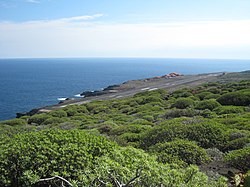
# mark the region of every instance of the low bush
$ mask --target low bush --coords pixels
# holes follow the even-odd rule
[[[32,116],[28,119],[28,123],[31,124],[36,124],[41,125],[44,121],[50,117],[50,116],[44,113],[45,114],[37,114]]]
[[[188,164],[195,164],[199,165],[208,161],[210,159],[209,158],[204,149],[198,146],[193,142],[185,140],[176,140],[171,142],[159,143],[154,146],[150,147],[150,152],[157,155],[158,161],[165,163],[170,163],[177,158],[179,160],[183,161]]]
[[[187,128],[187,139],[194,141],[195,141],[199,144],[198,145],[206,149],[209,148],[216,148],[221,149],[227,141],[228,137],[226,133],[225,129],[222,125],[211,122],[203,122],[205,123],[196,124],[192,125]]]
[[[241,149],[246,145],[249,143],[250,143],[250,138],[246,137],[241,137],[243,138],[240,138],[229,141],[224,145],[223,150],[224,152],[234,150]]]
[[[63,182],[53,181],[49,181],[39,182],[40,179],[56,176],[60,176],[71,182],[75,186],[105,186],[113,186],[118,183],[136,186],[180,186],[184,187],[195,186],[201,186],[214,187],[225,186],[225,180],[215,181],[208,180],[207,176],[199,171],[197,167],[193,166],[185,168],[179,168],[157,162],[155,158],[145,153],[141,150],[128,147],[120,147],[116,144],[105,139],[105,138],[81,131],[73,131],[51,130],[16,135],[12,138],[0,139],[0,186],[10,187],[15,187],[24,186],[28,187],[35,186],[61,186]]]
[[[245,110],[241,107],[237,106],[220,106],[218,107],[213,111],[220,115],[223,114],[239,113],[243,113],[244,111]]]
[[[236,168],[245,172],[249,170],[250,168],[250,147],[246,147],[246,148],[241,149],[229,152],[225,157],[225,159],[229,164],[230,165]]]
[[[67,113],[63,110],[53,110],[55,111],[51,111],[49,114],[53,117],[59,117],[60,118],[67,117]]]
[[[187,126],[179,123],[174,123],[172,124],[168,124],[157,126],[152,129],[145,132],[144,133],[142,137],[141,144],[141,148],[146,149],[150,148],[149,147],[161,142],[167,142],[172,141],[177,138],[181,138],[185,139],[187,134],[186,135],[187,130]]]
[[[196,98],[197,96],[200,100],[204,100],[206,96],[207,97],[209,95],[213,94],[210,92],[204,91],[206,92],[202,92],[198,94],[196,94]]]
[[[67,121],[62,118],[56,117],[49,117],[51,118],[47,118],[41,125],[57,124]]]
[[[4,125],[3,124],[11,126],[21,126],[27,124],[26,120],[22,119],[10,119],[12,120],[7,120],[0,123],[0,125]]]
[[[174,107],[180,109],[184,109],[189,107],[193,107],[194,103],[194,101],[192,99],[188,98],[178,98],[175,102],[171,107],[173,108]]]
[[[222,95],[218,94],[212,94],[212,93],[204,97],[205,100],[212,99],[216,99],[220,97]]]
[[[220,106],[221,106],[220,103],[219,104],[216,100],[212,99],[208,99],[210,100],[206,100],[198,102],[195,107],[196,109],[203,110],[207,109],[212,110]]]
[[[192,96],[193,96],[193,94],[189,92],[187,91],[189,90],[176,90],[178,91],[174,91],[171,95],[172,97],[177,98],[182,98],[180,97],[186,98]]]
[[[220,104],[225,105],[229,105],[242,106],[246,106],[250,105],[250,91],[249,89],[247,90],[243,90],[235,92],[229,93],[227,93],[218,98],[217,100]]]
[[[186,108],[188,109],[174,109],[168,110],[168,112],[163,116],[167,119],[182,117],[184,116],[185,117],[192,117],[200,114],[200,112],[191,108]]]

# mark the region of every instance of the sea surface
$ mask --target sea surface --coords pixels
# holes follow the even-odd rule
[[[4,120],[14,118],[17,112],[25,112],[35,108],[58,103],[59,98],[73,97],[78,94],[84,91],[98,90],[106,87],[110,85],[119,84],[128,80],[145,78],[162,75],[172,72],[178,72],[184,74],[191,74],[228,71],[227,72],[250,70],[250,60],[221,60],[199,59],[161,59],[125,58],[86,58],[82,59],[0,59],[0,120]]]

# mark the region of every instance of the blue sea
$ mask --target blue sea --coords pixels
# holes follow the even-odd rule
[[[250,70],[250,60],[221,60],[199,59],[179,59],[127,58],[86,58],[82,59],[0,59],[0,120],[10,119],[15,117],[17,112],[25,112],[35,108],[58,103],[58,98],[74,97],[84,91],[98,90],[114,84],[118,84],[128,80],[145,78],[162,75],[172,72],[178,72],[184,74],[191,74],[228,71],[228,72]]]

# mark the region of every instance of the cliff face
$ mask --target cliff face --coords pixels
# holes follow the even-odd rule
[[[38,109],[32,109],[31,111],[22,113],[16,113],[16,118],[19,118],[26,115],[27,116],[31,116],[35,114],[39,113],[39,109],[40,111],[39,107]]]

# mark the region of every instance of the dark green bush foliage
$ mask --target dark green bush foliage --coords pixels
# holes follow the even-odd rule
[[[195,107],[196,109],[203,110],[207,109],[212,110],[220,106],[220,102],[219,104],[216,100],[212,99],[208,99],[210,100],[206,100],[198,102]]]
[[[171,163],[176,159],[183,161],[188,164],[197,164],[199,165],[208,161],[209,159],[204,149],[198,146],[194,143],[186,140],[176,140],[171,142],[159,143],[154,146],[150,147],[150,151],[156,154],[158,159],[158,161],[165,163]]]
[[[243,90],[235,92],[229,93],[223,95],[219,98],[216,100],[223,105],[229,105],[242,106],[246,106],[250,105],[250,91],[249,89],[247,90]]]
[[[67,113],[68,118],[69,117],[77,115],[80,115],[84,113],[87,114],[88,112],[88,111],[85,106],[81,105],[72,105],[68,106],[65,108],[62,109]]]
[[[214,94],[218,94],[218,96],[221,92],[221,89],[216,87],[212,87],[208,89],[208,91]],[[214,86],[218,86],[220,85],[216,85]],[[210,86],[211,86],[211,85],[210,84]]]
[[[179,98],[184,97],[184,98],[189,97],[194,95],[186,90],[178,90],[176,91],[175,91],[170,95],[175,98]]]
[[[44,121],[50,117],[50,116],[44,113],[45,114],[37,114],[32,116],[28,119],[28,123],[31,124],[36,124],[41,125]]]
[[[38,132],[14,136],[8,143],[4,141],[0,143],[0,158],[0,174],[0,183],[11,186],[23,186],[28,179],[26,175],[29,171],[33,176],[35,178],[44,178],[49,176],[60,175],[66,178],[70,176],[71,180],[76,179],[81,175],[81,170],[85,170],[85,167],[89,167],[89,164],[93,163],[93,158],[96,158],[108,153],[116,147],[113,143],[107,141],[103,138],[89,135],[81,131],[57,131],[49,130],[51,131]]]
[[[210,109],[204,109],[206,110],[202,110],[200,113],[200,115],[204,117],[205,118],[211,118],[216,117],[216,113],[212,111],[208,110]]]
[[[202,92],[198,94],[195,95],[201,100],[204,100],[205,98],[206,97],[212,94],[211,92],[205,91],[206,92]]]
[[[27,124],[26,120],[22,119],[10,119],[12,120],[7,120],[0,123],[0,127],[2,125],[17,126],[21,126]]]
[[[176,103],[172,104],[172,107],[175,107],[179,109],[184,109],[189,107],[193,107],[194,103],[194,101],[192,99],[188,98],[179,98],[174,102]]]
[[[150,115],[144,115],[142,118],[150,122],[154,122],[154,117]]]
[[[142,142],[141,147],[144,149],[148,149],[149,147],[161,142],[165,142],[172,141],[177,138],[181,138],[185,139],[187,130],[187,126],[183,125],[179,123],[175,123],[173,124],[168,124],[161,126],[157,126],[155,127],[151,130],[145,132],[142,137]]]
[[[60,118],[67,117],[67,113],[63,110],[53,110],[55,111],[51,111],[49,114],[54,117],[59,117]]]
[[[165,185],[187,187],[191,185],[202,186],[200,185],[211,186],[218,186],[226,183],[222,181],[217,183],[214,181],[208,181],[207,177],[195,167],[189,167],[185,169],[176,169],[169,166],[156,162],[155,158],[150,156],[142,151],[131,148],[120,148],[114,143],[107,141],[103,137],[99,137],[80,131],[55,131],[51,130],[25,134],[17,135],[10,139],[0,140],[0,186],[13,187],[25,186],[28,187],[42,185],[46,186],[57,185],[52,182],[38,183],[39,179],[58,175],[68,180],[76,186],[98,186],[105,182],[109,186],[113,186],[115,180],[125,184],[136,176],[136,172],[140,175],[132,186],[148,186],[152,185],[157,186]]]
[[[243,111],[245,110],[241,107],[235,106],[222,106],[218,107],[214,110],[216,113],[220,115],[223,114],[239,113],[245,112]]]
[[[121,145],[127,145],[131,142],[137,142],[139,145],[139,143],[141,136],[140,134],[136,133],[126,132],[128,133],[124,133],[119,136],[120,141]]]
[[[188,126],[187,139],[194,141],[195,141],[199,144],[198,145],[206,149],[207,148],[217,148],[221,149],[224,145],[228,138],[222,125],[206,122],[204,123],[203,123],[192,125],[189,128]]]
[[[67,121],[62,118],[56,117],[49,117],[51,118],[47,118],[42,124],[42,125],[57,124]]]
[[[241,149],[229,152],[225,157],[225,160],[232,166],[240,170],[245,171],[245,172],[249,170],[250,166],[250,147],[246,147],[246,148]]]
[[[224,145],[223,150],[225,152],[233,150],[241,149],[246,145],[249,143],[250,143],[250,138],[248,137],[243,137],[241,138],[240,138],[229,141]]]
[[[204,97],[205,100],[212,99],[216,99],[220,97],[220,94],[212,94],[212,93]]]
[[[149,129],[151,129],[151,126],[145,125],[140,125],[136,124],[138,125],[132,125],[120,126],[112,129],[109,134],[112,135],[119,135],[130,132],[133,133],[139,133],[147,131]]]
[[[176,118],[185,116],[186,117],[192,117],[200,114],[200,112],[191,108],[186,108],[188,109],[172,109],[167,112],[164,116],[166,119]]]
[[[184,125],[180,123],[174,123],[172,124],[168,124],[161,126],[156,127],[146,132],[145,133],[142,138],[142,145],[141,143],[142,148],[147,149],[147,148],[160,142],[165,142],[172,141],[177,138],[180,139],[186,139],[192,141],[196,141],[198,145],[204,148],[211,148],[216,147],[220,149],[224,146],[223,145],[227,142],[228,137],[225,132],[221,125],[217,124],[209,123],[200,123],[196,124]]]

